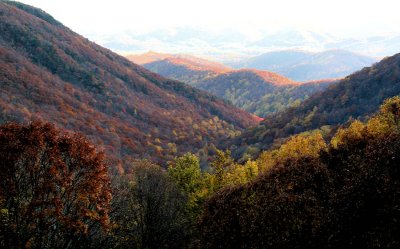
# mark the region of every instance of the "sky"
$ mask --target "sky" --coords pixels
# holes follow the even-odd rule
[[[391,32],[399,32],[400,16],[398,12],[400,5],[397,0],[279,0],[275,1],[267,0],[135,0],[115,0],[111,1],[93,0],[70,0],[66,1],[54,0],[22,0],[22,2],[42,9],[47,12],[73,30],[84,35],[91,34],[108,34],[126,32],[146,32],[157,29],[172,28],[179,26],[199,26],[214,29],[234,28],[249,32],[256,31],[261,29],[300,28],[326,32],[341,36],[359,36]]]

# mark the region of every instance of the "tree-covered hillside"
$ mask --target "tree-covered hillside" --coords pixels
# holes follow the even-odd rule
[[[316,81],[300,83],[296,82],[277,74],[265,71],[250,69],[233,70],[213,62],[193,57],[185,58],[178,55],[168,57],[158,60],[154,57],[154,61],[143,64],[144,67],[163,76],[181,81],[200,89],[204,90],[224,99],[236,106],[263,118],[271,114],[292,106],[295,106],[313,94],[324,90],[331,84],[335,83],[337,79],[328,79]],[[138,56],[131,60],[147,61],[153,58],[153,53],[147,53],[137,58]]]
[[[331,86],[325,91],[315,94],[303,102],[299,105],[277,113],[268,117],[256,127],[248,130],[240,136],[233,140],[228,141],[229,147],[233,149],[236,158],[242,157],[246,154],[251,155],[257,155],[259,151],[269,148],[275,143],[279,144],[286,138],[299,133],[316,129],[321,129],[328,133],[330,129],[335,130],[337,126],[345,123],[350,119],[363,118],[377,111],[380,105],[387,98],[395,96],[400,94],[400,53],[399,54],[386,58],[370,67],[366,68],[351,75]]]
[[[84,133],[94,142],[105,148],[111,159],[116,160],[119,165],[128,163],[133,158],[138,156],[165,163],[177,156],[189,151],[195,152],[207,145],[214,144],[221,139],[236,135],[243,129],[256,124],[257,120],[254,116],[242,111],[211,95],[182,83],[164,78],[149,71],[106,49],[101,47],[68,29],[41,10],[15,2],[1,1],[0,6],[0,80],[2,85],[0,92],[0,121],[4,122],[9,120],[26,121],[39,119],[53,122],[61,127]]]
[[[329,85],[334,84],[338,80],[328,79],[319,81],[303,83],[302,84],[291,81],[279,75],[263,71],[251,70],[241,70],[230,72],[206,79],[194,85],[196,87],[212,93],[228,101],[238,107],[254,114],[260,117],[265,118],[272,114],[283,110],[289,107],[296,106],[313,94],[320,92],[326,89]],[[259,72],[269,73],[273,78],[266,78],[259,74]]]

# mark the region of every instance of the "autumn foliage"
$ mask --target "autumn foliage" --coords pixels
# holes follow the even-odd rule
[[[230,70],[215,66],[199,66],[210,63],[199,63],[202,59],[193,60],[182,58],[178,56],[166,59],[162,57],[154,58],[152,53],[148,53],[136,58],[128,57],[134,61],[138,58],[141,62],[141,57],[150,59],[155,61],[143,64],[144,67],[162,76],[181,81],[200,89],[204,90],[228,101],[238,107],[263,118],[288,107],[295,106],[313,94],[324,90],[330,85],[337,82],[335,80],[325,80],[302,83],[296,82],[277,74],[266,71],[248,69],[234,70]]]
[[[108,211],[111,198],[107,168],[104,162],[104,154],[98,152],[82,135],[65,133],[50,124],[34,122],[26,126],[14,123],[7,124],[0,127],[0,208],[1,214],[0,241],[2,248],[67,248],[79,247],[72,242],[82,240],[91,235],[95,226],[107,229],[109,222]]]
[[[204,248],[273,248],[277,249],[304,248],[400,248],[400,215],[399,211],[400,175],[400,98],[396,97],[387,101],[382,105],[379,114],[370,119],[366,124],[356,121],[347,128],[340,129],[328,146],[311,146],[311,148],[320,148],[318,153],[312,152],[305,143],[306,139],[299,143],[292,143],[292,147],[282,146],[275,155],[285,155],[285,151],[291,152],[277,161],[254,181],[247,184],[227,188],[213,196],[207,201],[200,225],[203,236]]]
[[[94,144],[102,147],[115,168],[123,172],[123,166],[129,167],[128,162],[133,158],[145,158],[166,165],[166,162],[186,152],[194,152],[208,145],[233,136],[245,128],[256,124],[257,120],[251,115],[230,105],[210,94],[193,88],[183,83],[163,78],[94,43],[71,31],[44,12],[32,7],[12,1],[0,1],[0,75],[1,87],[0,110],[0,123],[7,121],[27,122],[38,119],[54,123],[60,127],[70,130],[78,131],[86,135]]]
[[[260,151],[266,150],[277,144],[280,144],[282,140],[303,132],[318,129],[331,129],[333,134],[340,125],[345,123],[352,119],[365,119],[377,111],[385,99],[400,95],[400,53],[386,58],[370,67],[365,68],[348,76],[337,83],[331,86],[325,91],[315,94],[300,104],[287,109],[272,115],[262,121],[261,124],[253,129],[249,129],[240,136],[227,142],[227,147],[231,147],[235,158],[239,158],[246,154],[249,148],[252,147],[259,149],[251,156],[257,157]]]
[[[213,143],[231,138],[257,122],[254,117],[208,94],[179,82],[162,78],[77,35],[42,11],[16,2],[0,1],[0,79],[1,83],[0,124],[0,248],[116,248],[240,248],[307,249],[400,248],[400,96],[386,100],[376,115],[367,117],[377,110],[384,98],[400,94],[399,75],[400,55],[393,56],[372,67],[348,77],[321,94],[314,95],[302,104],[272,116],[234,141],[235,155],[243,156],[242,164],[234,160],[230,150],[218,150]],[[4,124],[8,120],[28,121],[42,118],[48,122],[33,121],[25,125],[13,122]],[[108,164],[121,171],[109,178]],[[210,150],[215,154],[212,163],[206,164]],[[79,131],[88,136],[72,133],[57,127]],[[365,118],[360,121],[347,121],[352,116]],[[144,158],[168,165],[166,169]],[[106,152],[99,152],[89,139]],[[261,151],[274,144],[273,150]],[[255,161],[251,155],[260,155]],[[198,152],[199,156],[188,152]]]

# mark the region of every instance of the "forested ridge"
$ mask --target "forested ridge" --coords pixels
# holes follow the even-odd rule
[[[111,159],[117,162],[121,171],[123,163],[138,156],[165,164],[176,156],[189,151],[195,152],[203,148],[207,150],[223,138],[235,136],[244,129],[257,123],[257,118],[228,104],[212,95],[178,82],[161,77],[96,44],[73,32],[42,11],[20,3],[3,1],[0,4],[0,55],[1,63],[0,78],[2,85],[0,103],[0,123],[10,120],[27,121],[39,119],[53,122],[61,127],[81,132],[89,137],[94,142],[104,147]]]
[[[352,119],[364,119],[376,112],[385,99],[395,96],[400,94],[400,54],[388,57],[373,65],[350,75],[337,83],[332,85],[325,91],[315,94],[297,106],[289,108],[281,112],[271,115],[265,119],[257,126],[248,130],[239,136],[232,140],[227,141],[225,145],[232,149],[235,158],[245,158],[258,155],[260,151],[267,149],[279,144],[292,135],[298,134],[307,131],[319,129],[328,137],[341,125]]]
[[[259,159],[271,167],[250,183],[223,189],[207,201],[200,225],[205,243],[204,248],[397,248],[400,244],[398,237],[400,226],[398,219],[399,213],[397,209],[399,190],[398,186],[399,162],[399,117],[400,97],[395,97],[382,105],[378,114],[369,119],[366,123],[355,121],[347,128],[339,129],[329,143],[325,143],[319,132],[308,135],[300,135],[291,138],[277,150],[264,152]]]
[[[235,106],[252,113],[263,118],[292,106],[296,106],[303,101],[315,93],[324,91],[329,85],[336,83],[339,79],[328,79],[305,82],[296,82],[289,79],[278,74],[267,71],[248,69],[233,70],[214,63],[196,57],[182,58],[178,55],[166,55],[162,54],[156,57],[157,54],[147,53],[140,56],[130,57],[132,61],[140,61],[155,60],[143,64],[144,67],[163,76],[181,81],[200,89],[204,90],[228,101]]]
[[[221,74],[215,77],[209,78],[195,84],[195,87],[208,91],[228,101],[236,106],[263,118],[269,118],[270,115],[284,110],[287,108],[297,106],[303,101],[314,94],[325,90],[331,85],[336,83],[339,80],[331,79],[327,79],[318,81],[301,83],[291,81],[279,75],[264,71],[252,70],[239,70],[228,73]],[[263,74],[272,75],[269,77],[263,77]]]
[[[371,67],[351,75],[301,103],[267,117],[258,127],[246,130],[243,135],[238,136],[244,129],[256,124],[257,118],[213,96],[177,81],[169,80],[148,71],[74,33],[43,11],[17,2],[0,1],[0,221],[0,248],[17,249],[131,249],[199,249],[203,248],[284,249],[374,249],[378,248],[395,249],[400,247],[400,101],[400,54],[385,59]],[[216,143],[221,140],[228,141],[225,146],[234,150],[217,148]],[[275,77],[275,74],[263,73],[259,77]]]

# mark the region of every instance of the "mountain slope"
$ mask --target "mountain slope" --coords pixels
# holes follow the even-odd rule
[[[128,164],[133,157],[148,158],[163,163],[177,155],[189,151],[195,151],[208,144],[233,135],[245,128],[257,123],[257,118],[231,106],[213,96],[179,82],[166,79],[130,62],[126,59],[89,41],[83,37],[71,31],[42,11],[29,6],[13,2],[0,2],[0,79],[2,86],[0,92],[0,122],[11,120],[27,121],[35,119],[41,119],[53,122],[59,126],[70,130],[79,131],[90,137],[92,141],[103,146],[114,164]]]
[[[346,51],[344,50],[332,50],[316,53],[298,50],[285,50],[266,53],[249,59],[235,65],[236,68],[248,67],[275,72],[291,79],[298,81],[306,81],[323,79],[328,78],[341,78],[363,68],[363,67],[372,65],[375,61],[375,59]]]
[[[329,127],[334,130],[338,125],[346,123],[351,118],[363,118],[377,111],[380,104],[387,98],[395,96],[400,94],[400,53],[393,56],[386,58],[370,67],[366,68],[351,75],[342,80],[338,83],[331,86],[325,91],[312,96],[297,107],[288,109],[270,116],[256,127],[248,130],[240,136],[233,140],[228,142],[230,147],[235,151],[236,157],[241,157],[251,150],[256,154],[259,149],[265,149],[270,147],[275,143],[280,143],[281,140],[295,134],[316,129],[328,130]]]
[[[229,101],[234,105],[263,118],[268,116],[276,112],[281,111],[288,107],[297,105],[313,94],[325,90],[328,86],[337,82],[337,80],[331,79],[320,81],[303,83],[303,84],[291,81],[279,75],[271,73],[270,74],[276,76],[276,80],[264,78],[260,76],[253,70],[239,70],[213,77],[198,83],[194,87],[205,90]]]
[[[280,111],[290,106],[296,105],[314,93],[322,91],[337,80],[326,80],[301,84],[288,79],[280,75],[266,71],[251,69],[232,70],[219,64],[203,60],[191,60],[176,56],[144,64],[143,66],[152,71],[160,74],[166,77],[179,80],[195,87],[209,92],[228,101],[237,107],[241,108],[258,116],[263,117],[275,112]]]

